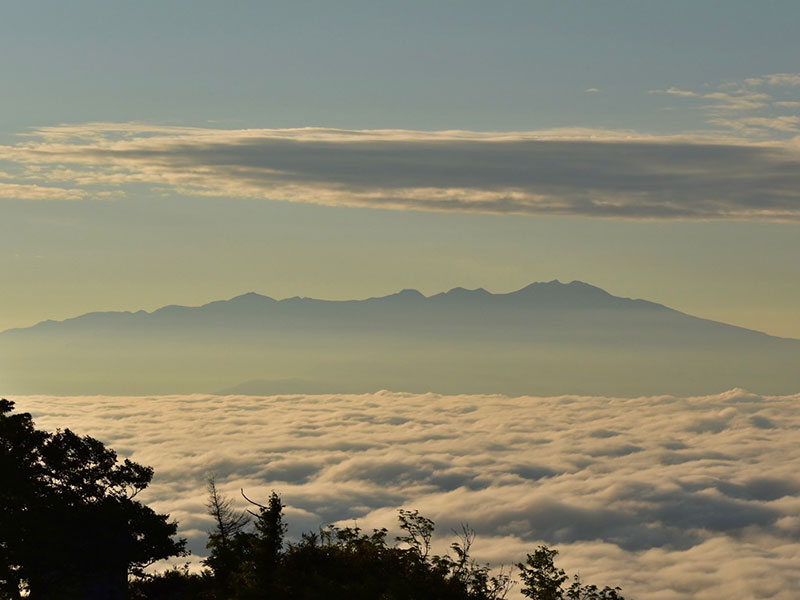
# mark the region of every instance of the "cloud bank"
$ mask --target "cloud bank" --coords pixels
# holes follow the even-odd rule
[[[467,520],[480,534],[475,548],[478,559],[508,565],[542,542],[556,545],[562,553],[561,565],[591,581],[622,585],[626,596],[641,600],[793,598],[800,581],[800,479],[796,468],[800,455],[796,439],[800,427],[799,396],[767,397],[736,390],[713,396],[688,398],[666,396],[649,398],[456,396],[395,394],[291,396],[18,397],[18,409],[32,412],[39,428],[66,427],[101,438],[121,454],[156,468],[156,478],[142,500],[178,519],[193,551],[202,557],[209,520],[205,514],[204,475],[216,472],[220,487],[234,499],[243,486],[253,498],[277,489],[286,503],[291,534],[341,520],[367,528],[394,524],[398,507],[416,508],[436,521],[442,551],[449,541],[448,532]]]
[[[40,128],[15,145],[0,146],[0,158],[11,179],[0,196],[12,194],[10,183],[20,187],[20,197],[55,198],[97,197],[145,186],[146,193],[249,197],[279,201],[403,210],[648,219],[715,219],[800,221],[800,146],[797,139],[754,141],[719,135],[693,136],[652,136],[633,132],[580,129],[498,133],[461,131],[347,130],[321,128],[229,130],[126,124],[93,123],[82,125]],[[740,130],[756,126],[784,133],[793,131],[798,123],[793,116],[778,119],[739,121]],[[51,189],[25,195],[21,187],[34,185]],[[735,103],[754,100],[736,96]],[[719,98],[722,107],[734,101]],[[692,93],[667,90],[671,94]]]

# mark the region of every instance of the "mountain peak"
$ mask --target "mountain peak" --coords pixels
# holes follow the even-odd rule
[[[410,288],[406,288],[395,294],[395,296],[412,297],[420,297],[424,298],[424,296],[421,292],[416,289]]]
[[[264,300],[273,300],[273,298],[259,294],[255,292],[251,291],[234,297],[229,300],[232,301],[241,301]]]
[[[471,294],[484,296],[485,295],[491,295],[488,291],[481,287],[481,288],[472,289],[472,290],[459,286],[451,289],[444,294],[449,295],[466,295]]]
[[[579,289],[592,290],[597,290],[606,293],[603,289],[585,282],[578,280],[573,280],[568,283],[561,282],[559,279],[555,279],[545,282],[534,282],[516,291],[519,292],[528,290],[547,289],[570,289],[575,290]]]
[[[424,300],[425,296],[418,290],[411,288],[407,288],[395,293],[385,296],[369,298],[368,301],[405,301]]]

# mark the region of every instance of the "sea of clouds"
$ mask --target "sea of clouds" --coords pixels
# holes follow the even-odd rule
[[[101,439],[121,455],[154,467],[157,476],[140,499],[177,519],[197,562],[202,558],[210,519],[205,513],[206,477],[215,473],[219,487],[243,508],[240,487],[252,498],[264,499],[273,488],[282,495],[292,536],[335,521],[370,528],[395,525],[397,508],[418,509],[437,523],[438,551],[444,551],[463,521],[479,533],[474,548],[476,558],[497,565],[515,563],[543,542],[560,550],[559,565],[597,584],[621,585],[626,597],[640,600],[748,598],[794,599],[800,586],[800,395],[770,398],[735,389],[714,396],[682,398],[668,396],[627,399],[599,397],[535,397],[415,395],[389,392],[361,395],[90,397],[15,396],[18,409],[33,413],[38,428],[66,428]]]

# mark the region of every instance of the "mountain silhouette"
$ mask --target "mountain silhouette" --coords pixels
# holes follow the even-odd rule
[[[279,300],[253,292],[196,307],[166,306],[152,312],[95,312],[62,321],[45,321],[31,327],[0,332],[1,375],[10,393],[142,393],[221,392],[258,394],[367,392],[382,389],[454,393],[557,394],[704,394],[739,386],[763,393],[795,393],[800,383],[800,342],[685,314],[656,303],[614,296],[598,287],[579,281],[564,283],[556,281],[534,283],[511,293],[494,294],[482,289],[457,288],[427,297],[411,288],[386,296],[361,300],[331,301],[297,297]]]

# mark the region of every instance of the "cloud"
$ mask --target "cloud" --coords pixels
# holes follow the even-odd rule
[[[702,110],[708,123],[714,126],[735,131],[739,136],[762,138],[780,133],[793,135],[797,133],[798,118],[794,115],[781,114],[783,109],[797,108],[800,104],[794,97],[774,98],[775,94],[793,93],[792,87],[800,86],[800,74],[783,73],[749,78],[736,82],[728,82],[711,87],[712,91],[692,91],[672,87],[665,89],[649,90],[650,94],[659,94],[694,100],[694,107]]]
[[[711,122],[735,129],[744,130],[749,130],[759,128],[779,131],[792,132],[800,131],[800,117],[792,116],[780,116],[776,117],[751,117],[736,119],[711,119]]]
[[[4,198],[9,199],[38,200],[79,200],[88,196],[87,191],[80,189],[68,189],[50,186],[44,186],[33,184],[17,184],[0,182],[0,199]]]
[[[660,94],[676,96],[681,97],[699,97],[702,95],[695,92],[687,90],[680,89],[675,87],[671,87],[663,90],[656,89],[647,91],[651,94]]]
[[[703,94],[702,98],[716,101],[708,106],[709,110],[737,111],[750,110],[760,108],[766,106],[766,101],[770,100],[770,96],[764,93],[760,93],[741,91],[734,94],[723,92],[715,92]]]
[[[647,93],[674,96],[682,98],[695,98],[715,101],[711,103],[706,103],[706,108],[711,109],[717,109],[727,111],[734,111],[747,110],[764,107],[770,96],[762,92],[755,92],[740,88],[734,92],[717,91],[700,93],[693,91],[680,89],[675,87],[670,88],[661,90],[659,89],[651,90]]]
[[[508,566],[541,543],[555,544],[561,552],[561,566],[597,582],[622,585],[626,596],[646,600],[741,598],[792,599],[798,584],[796,564],[800,553],[800,477],[796,471],[800,450],[796,442],[799,396],[771,397],[735,390],[713,396],[684,398],[665,396],[644,398],[449,396],[390,393],[301,396],[17,397],[18,408],[32,412],[39,428],[68,428],[98,437],[122,454],[155,467],[157,477],[142,499],[178,519],[198,559],[204,555],[205,531],[211,526],[204,507],[206,473],[216,473],[220,489],[241,505],[238,489],[243,486],[251,497],[264,497],[273,488],[283,495],[293,535],[329,522],[354,523],[367,529],[395,524],[398,507],[416,508],[437,523],[439,551],[446,551],[450,531],[466,520],[477,531],[476,558]]]
[[[320,128],[228,130],[97,123],[83,125],[41,128],[16,146],[0,146],[0,159],[14,164],[23,177],[52,185],[67,183],[88,196],[118,192],[143,183],[156,193],[248,197],[279,201],[403,210],[651,219],[720,219],[797,221],[800,214],[800,149],[796,142],[754,142],[722,136],[655,136],[626,131],[570,129],[529,132],[415,131],[399,130],[345,130]],[[794,125],[791,119],[751,122],[750,127],[786,131]]]
[[[770,86],[800,86],[800,73],[777,73],[775,74],[771,74],[760,77],[749,78],[745,80],[746,85],[757,86],[767,85]]]

